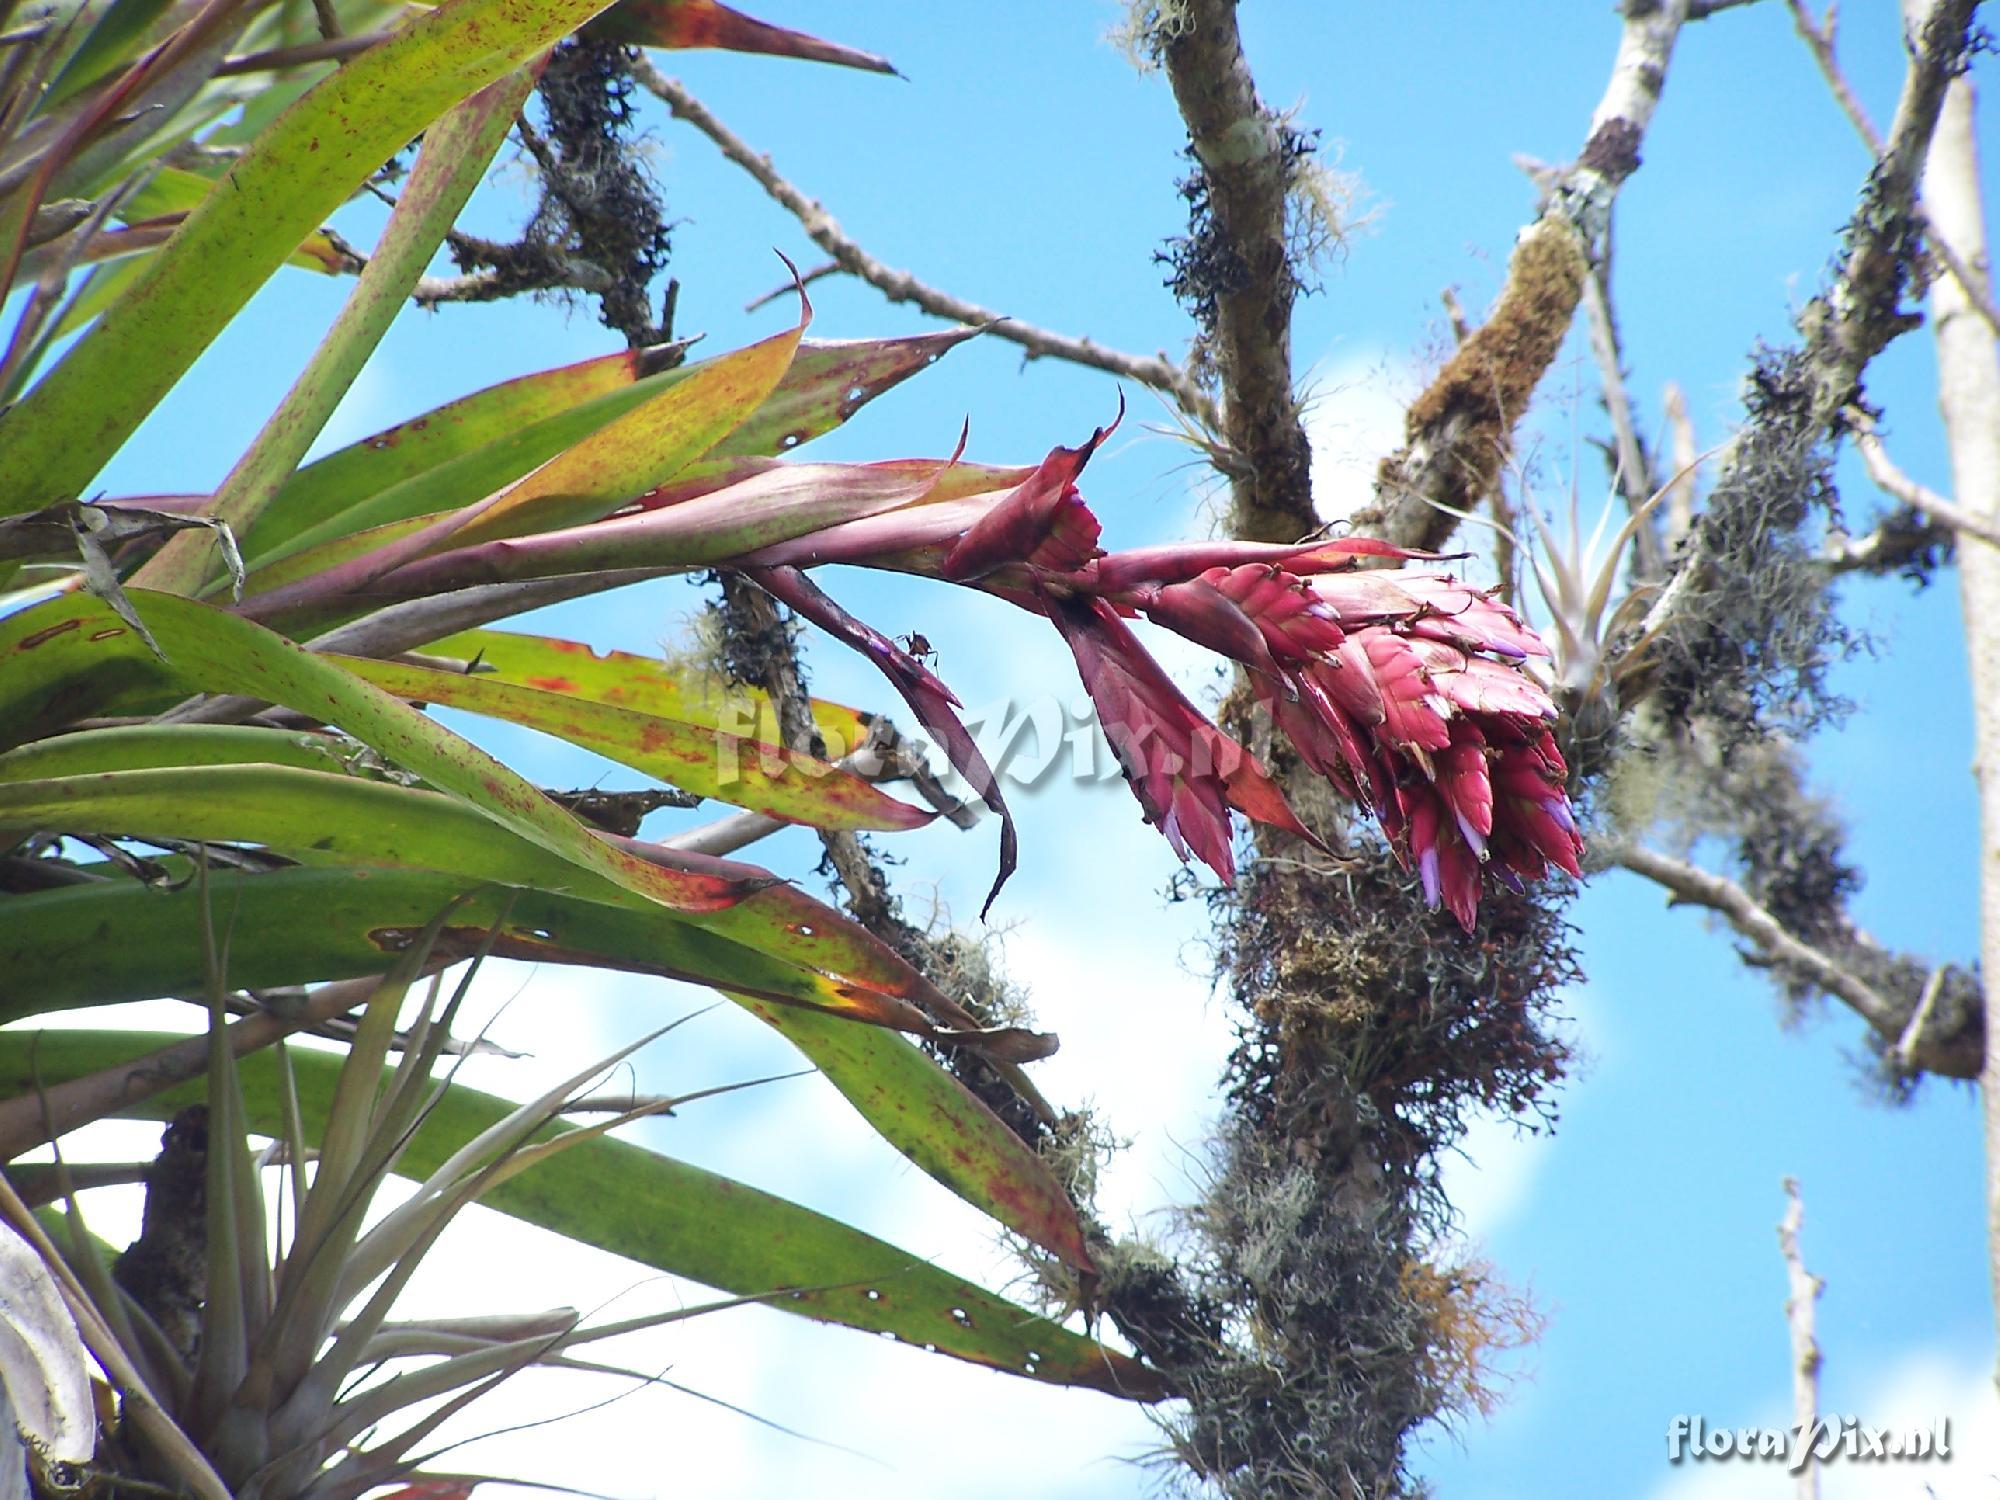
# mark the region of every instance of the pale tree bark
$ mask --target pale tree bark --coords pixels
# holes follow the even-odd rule
[[[1788,1276],[1788,1293],[1785,1308],[1791,1343],[1794,1420],[1800,1431],[1810,1431],[1819,1414],[1819,1376],[1822,1354],[1816,1337],[1814,1307],[1824,1287],[1823,1279],[1810,1273],[1804,1263],[1799,1238],[1803,1217],[1803,1205],[1797,1180],[1787,1176],[1783,1183],[1788,1208],[1778,1227],[1778,1237]],[[1795,1500],[1819,1500],[1818,1459],[1809,1452],[1795,1478]]]
[[[1939,400],[1950,453],[1954,502],[1957,508],[1990,524],[2000,519],[2000,361],[1992,331],[1978,311],[1978,291],[1990,298],[1991,274],[1980,193],[1974,90],[1963,75],[1950,84],[1928,158],[1925,183],[1932,230],[1978,285],[1972,296],[1955,276],[1939,276],[1930,293],[1938,354]],[[1986,975],[2000,974],[2000,548],[1963,536],[1959,572],[1974,712],[1974,765],[1981,801],[1980,892],[1982,967]],[[1982,1088],[1985,1126],[1988,1221],[1996,1296],[2000,1309],[2000,1007],[1988,984]]]

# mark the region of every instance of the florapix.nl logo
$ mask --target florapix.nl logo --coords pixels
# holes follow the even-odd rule
[[[1738,1460],[1781,1461],[1792,1474],[1802,1473],[1808,1464],[1828,1465],[1837,1462],[1872,1463],[1945,1461],[1951,1457],[1950,1418],[1939,1417],[1927,1425],[1877,1427],[1851,1416],[1824,1416],[1787,1427],[1711,1427],[1703,1417],[1683,1414],[1673,1417],[1666,1432],[1669,1463]]]

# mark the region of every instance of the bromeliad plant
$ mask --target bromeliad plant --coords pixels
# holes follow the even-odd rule
[[[932,670],[823,593],[809,573],[829,561],[922,573],[1046,616],[1068,644],[1142,808],[1179,850],[1232,877],[1232,811],[1303,834],[1269,774],[1169,681],[1126,622],[1139,615],[1240,662],[1277,727],[1309,764],[1374,811],[1431,894],[1471,926],[1482,879],[1524,880],[1578,860],[1546,693],[1522,669],[1543,648],[1503,605],[1447,577],[1353,569],[1409,557],[1356,539],[1271,546],[1192,544],[1106,554],[1076,482],[1105,431],[1028,469],[935,459],[832,465],[787,457],[974,332],[841,344],[807,342],[808,304],[788,331],[702,363],[644,348],[495,385],[306,465],[303,457],[415,285],[527,99],[549,47],[597,13],[601,0],[455,0],[379,15],[379,33],[310,85],[251,98],[186,211],[64,301],[68,273],[114,232],[100,201],[83,239],[40,263],[9,356],[20,398],[0,416],[0,1020],[141,997],[207,995],[211,1153],[209,1238],[243,1236],[234,1279],[212,1277],[194,1374],[181,1380],[86,1245],[73,1250],[98,1320],[136,1354],[97,1350],[131,1414],[165,1411],[230,1483],[272,1496],[351,1493],[410,1468],[414,1446],[360,1450],[352,1423],[304,1421],[313,1362],[367,1346],[328,1322],[364,1283],[314,1252],[252,1269],[246,1137],[260,1133],[320,1162],[298,1206],[298,1253],[391,1166],[448,1183],[422,1201],[483,1202],[698,1282],[1038,1379],[1158,1398],[1157,1372],[842,1224],[593,1130],[555,1137],[570,1170],[524,1193],[515,1169],[547,1152],[524,1141],[563,1107],[560,1093],[522,1111],[426,1080],[444,1027],[427,1014],[384,1084],[391,999],[369,1001],[344,1070],[270,1049],[286,1030],[411,984],[417,969],[481,953],[666,976],[715,988],[788,1037],[900,1153],[1084,1279],[1094,1271],[1078,1211],[1047,1166],[937,1060],[937,1050],[974,1049],[1043,1109],[1021,1069],[1054,1039],[983,1023],[864,928],[764,870],[594,822],[427,716],[437,703],[551,733],[687,792],[822,829],[903,831],[932,819],[832,753],[782,743],[768,702],[746,735],[722,684],[668,664],[492,627],[518,611],[692,569],[734,568],[872,659],[1001,824],[998,890],[1018,857],[1005,798]],[[83,498],[113,454],[263,281],[318,242],[325,219],[419,132],[423,148],[344,310],[278,409],[212,495]],[[16,1029],[0,1032],[0,1157],[113,1113],[167,1119],[186,1104],[157,1036]],[[6,121],[30,163],[0,207],[15,270],[51,184],[69,182],[133,92],[196,51],[232,4],[141,16],[123,0],[64,37],[131,28],[81,105],[28,130],[50,90]],[[627,0],[617,23],[707,41],[718,6]],[[834,704],[812,706],[822,739],[853,749],[875,721]],[[108,170],[125,202],[166,180],[131,148]],[[221,85],[227,36],[187,97]],[[291,0],[243,24],[303,24]],[[222,1027],[227,994],[259,1013]],[[270,1015],[271,992],[321,985]]]
[[[172,1044],[142,1062],[160,1088],[200,1046],[199,1087],[171,1089],[155,1102],[174,1112],[161,1157],[150,1172],[146,1230],[109,1273],[90,1245],[65,1166],[19,1175],[66,1193],[80,1312],[102,1359],[168,1401],[182,1444],[129,1419],[102,1444],[66,1449],[67,1473],[54,1473],[39,1452],[38,1478],[63,1490],[100,1475],[165,1484],[216,1499],[301,1495],[350,1500],[419,1469],[450,1449],[433,1435],[464,1407],[526,1367],[579,1368],[648,1377],[579,1359],[580,1346],[758,1300],[740,1298],[589,1326],[573,1308],[397,1323],[389,1317],[402,1291],[460,1209],[556,1154],[587,1172],[607,1129],[705,1096],[597,1101],[580,1092],[644,1043],[635,1044],[519,1107],[484,1098],[436,1075],[477,959],[446,1004],[434,976],[403,1035],[394,1029],[406,995],[436,958],[433,947],[453,909],[447,907],[378,983],[330,985],[302,1006],[294,1024],[361,1006],[347,1053],[269,1047],[237,1061],[240,1030],[228,1028],[214,922],[203,923],[211,960],[206,1044]],[[291,1177],[274,1253],[268,1247],[263,1165],[247,1139],[253,1129],[273,1136]],[[391,1211],[370,1212],[392,1171],[414,1178],[416,1191]],[[609,1116],[583,1128],[556,1127],[557,1116],[584,1108]],[[464,1142],[439,1158],[440,1124]],[[8,1216],[36,1236],[13,1198]],[[57,1084],[54,1109],[78,1089]]]

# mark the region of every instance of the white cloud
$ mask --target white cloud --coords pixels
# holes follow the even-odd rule
[[[1375,473],[1380,460],[1402,444],[1405,412],[1419,385],[1407,363],[1383,350],[1361,350],[1327,356],[1306,378],[1306,389],[1312,393],[1304,418],[1312,453],[1311,479],[1316,511],[1324,521],[1344,519],[1372,498]]]
[[[1537,1181],[1556,1145],[1549,1132],[1531,1133],[1519,1129],[1509,1118],[1484,1113],[1473,1121],[1457,1149],[1444,1158],[1442,1173],[1444,1193],[1458,1211],[1460,1232],[1471,1242],[1486,1240],[1508,1224],[1530,1201]]]

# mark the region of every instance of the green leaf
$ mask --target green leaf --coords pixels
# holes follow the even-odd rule
[[[178,597],[134,589],[129,595],[169,657],[172,672],[186,687],[213,692],[249,691],[343,728],[388,760],[471,804],[497,823],[566,862],[670,908],[707,911],[713,928],[758,947],[837,975],[858,986],[905,998],[924,989],[921,979],[879,942],[831,910],[749,865],[726,866],[730,874],[707,873],[707,867],[668,869],[601,838],[510,769],[408,706],[292,642],[234,616]],[[62,596],[0,620],[0,747],[72,721],[109,692],[158,681],[163,670],[107,605],[87,595]]]
[[[769,815],[831,829],[900,831],[927,825],[936,814],[899,802],[860,776],[811,755],[745,737],[754,719],[709,724],[609,705],[547,689],[515,685],[489,675],[449,672],[405,663],[335,657],[358,677],[411,702],[443,704],[551,734],[670,784]]]
[[[169,0],[114,0],[50,85],[40,107],[47,111],[137,54],[141,40],[167,8]]]
[[[527,533],[584,524],[624,507],[700,457],[767,398],[796,351],[810,308],[801,295],[801,322],[792,330],[688,370],[680,381],[660,384],[643,403],[609,421],[495,494],[469,497],[454,510],[391,522],[365,531],[342,534],[260,571],[251,587],[255,613],[264,618],[297,618],[301,605],[336,600],[366,588],[386,572],[446,548],[498,544]]]
[[[781,738],[776,711],[765,693],[672,660],[617,651],[598,652],[586,643],[522,633],[483,629],[464,632],[426,645],[424,653],[478,663],[482,676],[719,729],[726,718],[733,722],[754,715],[752,737],[772,742]],[[812,699],[813,720],[833,755],[835,744],[845,753],[865,740],[874,716],[827,700]]]
[[[469,953],[495,923],[501,924],[495,952],[525,961],[600,967],[737,989],[801,1005],[841,1010],[861,1021],[885,1020],[892,1009],[833,980],[667,914],[621,908],[543,890],[518,890],[458,874],[419,869],[303,866],[255,873],[215,871],[209,880],[218,911],[235,917],[229,978],[235,985],[263,988],[366,976],[384,971],[447,902],[466,899],[441,943],[444,952]],[[33,993],[0,993],[0,1021],[58,1009],[199,992],[203,980],[199,901],[191,883],[169,890],[116,879],[9,897],[0,910],[0,954],[11,973],[37,975]]]
[[[51,777],[178,766],[261,764],[353,773],[357,744],[340,736],[313,731],[296,731],[245,725],[147,724],[101,728],[51,736],[0,755],[0,783]]]
[[[712,450],[718,456],[775,456],[792,451],[846,422],[863,406],[912,375],[936,363],[952,349],[981,332],[977,328],[961,327],[915,335],[856,341],[806,341],[781,382],[765,402]]]
[[[686,370],[684,378],[559,454],[512,486],[451,535],[451,545],[460,546],[587,523],[610,513],[666,481],[741,425],[772,393],[793,361],[812,311],[802,292],[800,321],[793,329]]]
[[[534,83],[534,69],[522,69],[498,80],[456,106],[427,131],[421,153],[379,241],[336,320],[278,408],[231,471],[204,513],[242,537],[250,536],[266,506],[309,449],[379,343],[498,150]],[[138,583],[170,592],[193,593],[216,570],[218,546],[211,532],[190,530],[173,537],[134,576]]]
[[[433,949],[442,958],[477,951],[490,935],[493,953],[530,962],[590,966],[710,985],[787,1036],[890,1144],[941,1183],[1016,1232],[1080,1267],[1089,1266],[1075,1212],[1038,1157],[933,1058],[883,1029],[894,1011],[851,995],[821,975],[784,964],[691,924],[542,891],[510,890],[430,870],[311,867],[253,873],[213,871],[208,883],[215,912],[233,925],[228,979],[236,985],[261,988],[372,976],[407,956],[438,912],[459,901]],[[33,995],[0,1000],[0,1022],[58,1009],[197,992],[204,981],[200,896],[191,883],[164,890],[119,880],[16,896],[0,909],[0,958],[9,972],[41,975]]]
[[[317,769],[265,764],[208,764],[114,770],[0,782],[0,828],[18,835],[31,831],[150,840],[258,844],[278,852],[325,856],[345,864],[392,865],[456,873],[466,881],[538,886],[563,894],[643,908],[646,899],[550,854],[451,796]]]
[[[765,547],[795,540],[837,524],[929,503],[956,472],[950,460],[872,464],[776,464],[728,488],[673,504],[538,535],[500,538],[461,546],[451,536],[433,556],[420,556],[451,523],[451,517],[434,517],[385,529],[380,537],[348,539],[341,548],[366,547],[365,553],[285,587],[253,593],[242,606],[246,615],[280,621],[295,632],[319,631],[369,608],[489,583],[636,568],[690,568],[725,564]],[[891,531],[883,536],[885,549],[895,542]]]
[[[747,893],[741,883],[714,876],[670,871],[612,847],[503,764],[406,705],[286,639],[232,615],[166,594],[131,589],[128,595],[166,654],[174,676],[185,686],[208,692],[252,691],[270,700],[332,722],[431,784],[461,797],[499,824],[577,866],[673,907],[711,909],[732,904]],[[129,671],[146,649],[108,606],[90,596],[63,596],[0,622],[0,725],[10,721],[9,702],[38,705],[105,670]]]
[[[547,0],[531,7],[508,0],[450,0],[334,72],[273,123],[148,267],[147,274],[111,307],[28,396],[0,417],[0,446],[9,456],[0,514],[16,513],[83,493],[102,466],[270,274],[377,168],[458,101],[513,70],[602,9],[602,0]]]
[[[782,1293],[772,1304],[793,1313],[880,1333],[973,1362],[1051,1383],[1087,1386],[1140,1400],[1165,1394],[1158,1375],[1131,1359],[1027,1311],[900,1249],[791,1202],[624,1141],[598,1137],[562,1154],[555,1170],[531,1170],[501,1185],[483,1200],[488,1206],[575,1239],[723,1291],[748,1295]],[[30,1088],[29,1053],[47,1084],[118,1065],[177,1038],[148,1034],[50,1031],[0,1033],[0,1091]],[[513,1109],[506,1101],[453,1085],[417,1133],[398,1169],[422,1177]],[[266,1051],[242,1059],[240,1076],[251,1130],[270,1135],[283,1129],[276,1061]],[[295,1049],[293,1059],[308,1136],[319,1137],[340,1060],[339,1054]],[[131,1111],[138,1118],[166,1119],[200,1092],[184,1087],[156,1096]]]
[[[447,795],[325,771],[264,764],[212,764],[98,772],[0,782],[0,829],[169,841],[255,844],[321,866],[395,867],[451,874],[464,890],[487,884],[515,886],[620,908],[644,922],[676,920],[642,895],[554,856]],[[839,982],[802,962],[800,944],[766,962],[754,962],[772,915],[756,912],[762,893],[751,899],[751,921],[735,909],[701,916],[698,924],[730,943],[716,953],[739,958],[738,968],[707,966],[676,971],[699,982],[763,990],[789,1002],[833,1009],[871,1022],[923,1030],[920,1013],[895,1000]],[[652,969],[659,962],[650,944],[626,936],[602,961],[617,968],[633,957]],[[573,945],[572,964],[598,961],[586,946]],[[305,982],[334,976],[304,970],[281,982]],[[630,932],[606,918],[593,931]],[[271,931],[289,942],[288,926]]]
[[[453,508],[496,491],[681,376],[680,370],[659,370],[657,352],[629,351],[566,365],[489,387],[336,451],[298,471],[280,491],[245,551],[252,563],[266,563],[311,544],[384,523]]]
[[[855,1026],[814,1013],[739,995],[737,1000],[799,1047],[880,1135],[930,1176],[995,1219],[1079,1269],[1094,1271],[1075,1208],[1042,1159],[985,1105],[915,1045],[880,1028]]]
[[[247,557],[270,572],[253,577],[260,592],[363,549],[357,545],[330,550],[311,563],[277,566],[300,552],[383,526],[442,513],[494,493],[660,391],[687,379],[710,362],[659,370],[663,350],[622,353],[531,375],[475,393],[329,455],[296,474],[262,518]],[[674,495],[705,492],[760,468],[750,456],[788,451],[836,427],[869,401],[940,358],[974,330],[956,329],[937,333],[860,342],[802,343],[789,369],[763,404],[703,457],[686,466],[665,488]]]

